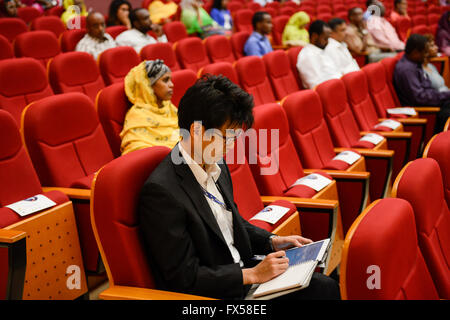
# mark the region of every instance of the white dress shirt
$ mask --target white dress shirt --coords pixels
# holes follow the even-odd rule
[[[328,41],[328,44],[324,50],[325,55],[329,57],[334,63],[339,71],[344,75],[350,72],[356,71],[360,70],[359,66],[349,51],[345,42],[340,42],[330,37]]]
[[[145,34],[138,30],[133,28],[122,33],[116,37],[116,41],[119,46],[129,46],[133,47],[138,54],[139,54],[142,48],[150,44],[154,44],[158,42],[167,42],[167,38],[164,34],[156,39],[149,35]]]
[[[117,45],[113,38],[109,34],[105,33],[103,42],[96,38],[94,38],[87,34],[80,40],[76,46],[75,51],[86,52],[90,54],[97,60],[98,56],[104,51],[111,48],[115,48]]]
[[[338,79],[343,75],[337,68],[333,61],[324,53],[324,50],[312,44],[308,44],[299,53],[297,61],[297,68],[305,88],[313,89],[314,87],[323,82],[332,79]]]
[[[225,203],[223,198],[217,187],[216,183],[221,173],[220,167],[216,164],[210,165],[206,165],[206,172],[195,162],[183,147],[181,142],[179,144],[179,148],[182,155],[200,186],[219,200],[220,202]],[[242,268],[244,266],[239,253],[234,244],[233,221],[233,217],[231,212],[205,195],[205,197],[211,209],[229,249],[235,263],[239,263]]]

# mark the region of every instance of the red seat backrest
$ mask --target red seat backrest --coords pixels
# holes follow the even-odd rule
[[[11,44],[7,38],[1,35],[0,36],[0,60],[13,58],[14,56],[14,54],[13,49]]]
[[[247,8],[253,11],[254,12],[263,10],[260,4],[255,2],[251,2],[247,3]]]
[[[427,23],[427,16],[426,18],[425,14],[417,14],[417,11],[416,13],[412,18],[413,27],[414,26],[424,25],[424,27]]]
[[[266,70],[274,91],[277,100],[280,100],[292,93],[300,90],[294,75],[290,66],[289,58],[283,50],[277,50],[269,53],[263,56],[263,60],[265,64]]]
[[[418,244],[413,210],[408,202],[400,199],[385,198],[376,202],[357,219],[347,234],[344,246],[343,260],[341,264],[341,291],[343,299],[356,300],[405,300],[438,299],[438,295]],[[375,275],[376,271],[380,277],[374,276],[372,280],[368,280],[370,274]],[[377,284],[379,278],[379,287],[373,288],[367,284]],[[385,241],[378,241],[381,237]]]
[[[99,68],[96,62],[91,55],[85,52],[69,52],[58,55],[50,61],[48,69],[50,83],[55,93],[81,92],[88,96],[94,102],[99,91],[105,87],[104,82],[100,74]]]
[[[173,72],[181,69],[177,60],[174,52],[171,45],[168,43],[156,43],[145,46],[141,51],[140,54],[142,60],[154,60],[159,59],[164,60],[164,62],[171,70]]]
[[[40,11],[37,9],[33,7],[19,7],[17,10],[17,16],[23,20],[28,24],[34,20],[42,15]]]
[[[231,45],[236,58],[237,59],[244,57],[244,53],[243,51],[245,44],[251,33],[251,32],[252,31],[248,32],[243,31],[245,32],[239,32],[233,33],[231,37],[230,38]]]
[[[128,30],[129,29],[125,26],[119,25],[115,26],[111,26],[106,28],[105,31],[107,33],[113,37],[114,39],[123,32]]]
[[[244,4],[241,2],[235,1],[231,1],[227,4],[227,8],[232,14],[236,11],[242,9],[244,9]]]
[[[188,36],[185,25],[181,22],[179,21],[175,21],[164,24],[163,29],[166,36],[169,42],[174,43],[180,40],[188,37]]]
[[[75,29],[73,30],[67,30],[63,32],[60,36],[60,43],[61,51],[63,52],[67,52],[74,51],[79,41],[83,38],[86,33],[86,29]]]
[[[215,35],[208,37],[204,40],[204,44],[208,55],[212,63],[213,62],[228,62],[233,63],[235,60],[231,45],[227,37],[220,35]]]
[[[236,62],[235,66],[242,88],[254,97],[255,106],[267,103],[276,102],[275,97],[269,81],[266,74],[266,70],[262,58],[255,56],[250,56],[248,57],[243,57]]]
[[[428,34],[432,34],[431,28],[429,26],[425,25],[416,25],[418,26],[414,26],[411,31],[411,34],[419,34],[423,35]]]
[[[394,194],[396,185],[397,187],[396,197],[407,200],[413,206],[415,217],[419,244],[440,297],[444,299],[450,299],[450,211],[444,196],[441,171],[436,160],[429,158],[417,159],[409,163],[404,170],[402,175],[399,175],[394,185]]]
[[[210,63],[204,46],[202,42],[199,38],[193,37],[189,38],[183,39],[177,42],[175,46],[175,51],[178,61],[182,67],[186,69],[190,69],[196,72],[202,67]]]
[[[96,231],[98,243],[111,285],[117,285],[146,288],[154,288],[155,286],[150,266],[149,266],[140,230],[138,210],[139,194],[146,180],[153,171],[170,151],[169,148],[158,146],[135,151],[118,158],[107,164],[98,174],[93,189],[93,206],[91,214],[92,222]],[[117,241],[118,237],[122,241]]]
[[[292,72],[294,75],[297,82],[298,87],[300,88],[304,88],[302,82],[300,78],[299,72],[297,68],[297,64],[298,56],[303,47],[299,46],[297,46],[291,48],[287,50],[287,54],[289,59],[290,65]]]
[[[382,59],[380,62],[383,66],[385,69],[386,78],[386,82],[390,90],[391,94],[392,97],[395,103],[395,106],[400,107],[401,105],[394,87],[393,80],[394,73],[396,64],[401,57],[389,57]]]
[[[24,138],[28,151],[42,184],[48,186],[71,187],[75,183],[79,182],[92,175],[104,165],[114,159],[92,102],[86,95],[77,92],[52,96],[35,102],[24,111],[23,122],[23,130]]]
[[[53,32],[58,39],[60,36],[66,29],[60,18],[55,16],[42,16],[44,17],[39,17],[33,20],[31,24],[31,30],[45,30]]]
[[[234,19],[233,23],[234,23],[237,32],[245,32],[252,33],[253,31],[252,22],[252,18],[254,13],[253,10],[247,9],[242,9],[235,12]]]
[[[20,35],[16,37],[14,44],[14,48],[16,57],[30,57],[34,58],[38,60],[42,63],[44,67],[47,67],[47,64],[50,59],[56,56],[61,53],[58,41],[56,37],[53,32],[42,30],[44,31],[31,31]]]
[[[226,77],[231,81],[236,84],[239,85],[238,77],[235,70],[232,65],[231,63],[225,62],[218,62],[206,66],[200,69],[198,73],[198,77],[200,77],[206,74],[218,75],[222,75]]]
[[[123,80],[130,70],[141,62],[140,57],[132,47],[123,46],[109,49],[101,53],[98,59],[98,62],[101,74],[106,86],[117,82],[123,82]]]
[[[280,15],[272,19],[273,27],[273,28],[272,32],[274,44],[281,45],[282,43],[282,34],[284,30],[285,26],[290,18],[290,16],[286,15]]]
[[[0,61],[0,108],[10,112],[20,127],[21,111],[30,103],[36,100],[53,95],[53,92],[47,80],[46,71],[40,62],[32,58],[20,58],[16,59],[8,59]]]
[[[295,9],[291,7],[285,7],[287,6],[280,8],[279,11],[279,15],[286,15],[290,17],[291,16],[296,12],[296,9]]]
[[[0,21],[0,35],[2,35],[8,39],[11,42],[20,34],[24,33],[28,31],[28,28],[26,24],[22,19],[18,18],[1,18]]]
[[[190,87],[197,81],[197,77],[195,72],[191,70],[187,69],[185,70],[179,70],[172,73],[173,91],[172,99],[171,100],[174,105],[178,107],[180,101],[186,90]]]
[[[411,18],[402,16],[400,16],[397,21],[396,21],[394,26],[400,39],[400,40],[405,41],[407,40],[408,31],[412,26]]]

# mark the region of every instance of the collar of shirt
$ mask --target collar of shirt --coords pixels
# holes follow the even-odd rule
[[[343,48],[347,48],[347,46],[344,42],[340,42],[330,37],[328,40],[328,45],[330,45],[330,44],[335,47],[342,49]]]
[[[134,35],[135,37],[140,38],[148,39],[149,38],[154,38],[150,36],[150,35],[142,33],[142,32],[134,28],[127,31],[129,32],[129,33]]]
[[[307,48],[312,52],[316,54],[322,55],[324,52],[324,50],[320,48],[313,44],[308,44],[304,47]]]
[[[179,147],[182,156],[194,175],[197,181],[202,187],[206,187],[207,183],[208,177],[211,177],[215,183],[217,181],[221,173],[221,169],[216,163],[212,165],[206,165],[206,171],[201,168],[192,158],[187,151],[183,148],[182,143],[178,143]]]
[[[87,33],[86,36],[90,41],[98,43],[103,43],[107,41],[109,41],[111,36],[109,34],[105,33],[104,34],[103,39],[101,39],[95,38],[91,36]]]
[[[258,32],[255,31],[250,35],[260,41],[264,42],[264,40],[265,42],[267,38],[266,36],[261,34]]]

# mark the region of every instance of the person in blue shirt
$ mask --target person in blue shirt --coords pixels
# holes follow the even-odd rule
[[[266,12],[262,11],[257,11],[253,16],[252,20],[253,32],[247,40],[244,46],[244,54],[247,56],[257,56],[261,57],[266,54],[273,51],[271,44],[267,35],[271,34],[272,28],[272,20],[270,15]]]
[[[227,5],[229,1],[230,0],[214,0],[213,6],[211,11],[210,14],[211,18],[213,19],[221,26],[225,29],[226,33],[229,33],[231,36],[232,30],[232,20],[230,11],[227,9]]]

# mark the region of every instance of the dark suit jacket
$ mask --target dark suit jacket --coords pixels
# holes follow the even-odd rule
[[[181,155],[178,144],[153,172],[147,180],[142,190],[139,205],[140,225],[156,285],[160,289],[226,299],[244,297],[251,286],[244,286],[240,264],[234,262],[214,216],[200,186],[186,163],[177,164],[172,161],[172,155],[180,159]],[[245,268],[255,266],[252,258],[254,254],[267,254],[272,250],[269,241],[271,233],[252,225],[241,217],[234,202],[231,177],[226,164],[220,164],[221,174],[217,182],[227,206],[232,211],[233,219],[234,245],[239,252]]]

